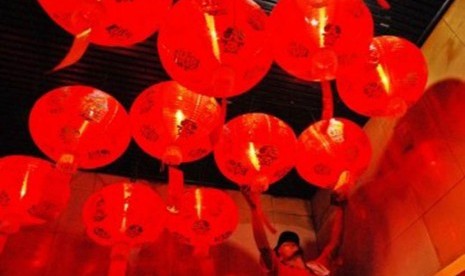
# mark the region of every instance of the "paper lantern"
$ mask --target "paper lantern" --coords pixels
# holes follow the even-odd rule
[[[212,132],[221,123],[221,109],[214,97],[209,97],[194,93],[174,81],[168,81],[151,86],[140,94],[133,103],[130,113],[133,137],[139,146],[150,155],[170,165],[178,165],[183,162],[195,161],[207,155],[212,149],[212,142],[209,137]]]
[[[203,254],[207,253],[209,247],[223,242],[232,235],[238,224],[238,210],[236,205],[232,199],[225,193],[219,190],[210,188],[196,188],[187,190],[181,198],[180,203],[179,213],[170,217],[169,226],[170,231],[182,242],[194,246],[197,251],[195,253]]]
[[[66,206],[70,194],[69,183],[71,175],[55,169],[52,163],[34,157],[18,155],[13,155],[0,158],[0,233],[7,234],[11,234],[16,232],[23,226],[41,224],[56,218]],[[5,235],[0,235],[0,252],[3,247],[6,237]]]
[[[301,79],[312,81],[332,80],[336,77],[339,65],[347,62],[359,53],[366,50],[373,36],[373,24],[370,12],[363,2],[359,0],[280,0],[274,8],[270,17],[270,28],[272,36],[273,53],[276,63],[290,74]]]
[[[123,106],[112,96],[97,89],[86,86],[77,85],[57,88],[47,93],[37,100],[30,114],[29,123],[29,130],[36,145],[49,157],[58,162],[70,163],[80,168],[94,168],[104,166],[114,161],[125,151],[129,144],[131,136],[128,116]]]
[[[264,191],[271,184],[279,180],[287,174],[292,168],[294,164],[296,140],[293,130],[285,123],[276,117],[262,113],[249,113],[237,117],[228,122],[224,127],[214,151],[214,155],[216,163],[222,174],[232,181],[239,185],[249,185]]]
[[[298,140],[296,166],[297,171],[301,177],[310,183],[323,188],[333,188],[340,176],[344,171],[348,171],[355,177],[360,176],[368,166],[371,159],[371,147],[369,139],[362,129],[356,124],[346,119],[340,118],[331,118],[333,119],[319,121],[313,124],[301,133]]]
[[[50,17],[61,27],[73,35],[77,35],[88,29],[91,31],[89,39],[93,43],[105,46],[128,46],[144,40],[157,31],[171,4],[171,0],[139,0],[135,1],[113,0],[38,0],[40,4]]]
[[[237,0],[230,1],[226,0],[205,1],[195,0],[182,0],[175,4],[166,21],[160,30],[158,38],[158,51],[164,68],[172,78],[191,90],[208,96],[221,97],[230,97],[246,92],[259,82],[266,74],[271,66],[272,60],[271,54],[267,47],[268,41],[266,21],[267,17],[264,11],[253,1]]]
[[[126,267],[127,257],[131,248],[144,243],[155,241],[161,233],[166,222],[167,211],[162,200],[154,190],[147,185],[140,183],[119,182],[107,186],[90,196],[84,204],[83,213],[83,219],[88,236],[95,242],[100,245],[107,246],[112,246],[112,260],[109,275],[124,275]]]
[[[391,36],[381,36],[373,39],[369,52],[366,58],[361,58],[352,62],[337,79],[337,87],[341,98],[348,107],[357,112],[366,116],[402,116],[410,106],[414,104],[423,94],[426,84],[428,74],[426,61],[420,49],[410,42],[402,38]]]

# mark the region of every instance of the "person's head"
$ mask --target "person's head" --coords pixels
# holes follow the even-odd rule
[[[295,232],[289,231],[284,231],[279,236],[277,244],[274,249],[276,254],[280,257],[284,259],[290,258],[299,255],[303,254],[303,252],[300,246],[300,241],[299,237]]]

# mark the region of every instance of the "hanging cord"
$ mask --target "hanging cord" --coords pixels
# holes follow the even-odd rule
[[[390,3],[386,0],[377,0],[377,4],[382,8],[386,10],[391,8]]]
[[[334,111],[333,96],[330,81],[321,81],[322,95],[322,120],[328,120],[334,117]]]

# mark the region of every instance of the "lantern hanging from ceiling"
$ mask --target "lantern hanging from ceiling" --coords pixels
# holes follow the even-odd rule
[[[35,143],[47,156],[61,164],[65,164],[73,170],[77,167],[89,169],[104,166],[116,160],[128,147],[131,137],[128,115],[123,106],[114,98],[108,94],[92,87],[77,85],[57,88],[47,93],[37,100],[32,109],[29,119],[29,130]]]
[[[212,149],[212,143],[210,139],[211,132],[221,123],[221,109],[215,98],[194,93],[174,81],[166,81],[150,87],[141,93],[133,103],[130,113],[133,137],[137,143],[145,152],[167,164],[174,165],[197,160],[207,155]]]
[[[371,159],[371,148],[369,139],[363,130],[356,124],[346,119],[340,118],[333,118],[319,121],[311,125],[301,133],[298,140],[296,164],[297,171],[301,177],[310,183],[320,187],[332,189],[336,184],[340,176],[344,171],[348,171],[355,178],[361,175],[367,168]]]
[[[180,200],[179,213],[171,216],[169,222],[169,230],[182,242],[191,245],[195,248],[196,254],[203,255],[208,254],[209,247],[223,242],[232,235],[238,224],[238,210],[236,205],[232,199],[225,193],[219,190],[210,188],[193,188],[185,191]]]
[[[80,34],[86,30],[90,30],[89,42],[105,46],[128,46],[144,40],[158,30],[168,11],[172,1],[170,0],[143,0],[131,1],[103,0],[37,0],[50,17],[59,25],[71,34],[76,35]]]
[[[141,183],[118,182],[107,186],[90,196],[84,204],[83,213],[83,220],[86,227],[86,231],[89,237],[98,244],[104,246],[112,246],[112,258],[109,271],[109,275],[125,275],[127,263],[127,257],[132,247],[156,240],[163,230],[167,215],[164,203],[158,194],[148,185]]]
[[[130,114],[133,136],[136,142],[145,152],[169,165],[168,209],[176,213],[179,198],[182,193],[184,182],[182,171],[174,167],[184,162],[191,162],[202,158],[211,152],[216,139],[212,136],[221,125],[223,113],[215,98],[202,95],[192,92],[174,81],[167,81],[152,86],[141,93],[134,102],[131,108]]]
[[[70,193],[69,186],[71,175],[56,169],[53,164],[44,160],[34,157],[19,155],[12,155],[0,158],[0,253],[3,248],[7,235],[17,232],[22,226],[41,224],[54,219],[58,216],[65,207],[68,201]]]
[[[214,157],[218,168],[225,177],[239,185],[243,189],[250,189],[256,192],[262,192],[267,190],[268,186],[283,178],[292,168],[294,164],[296,142],[296,138],[292,128],[281,120],[273,116],[262,113],[248,113],[234,118],[224,125],[223,130],[220,135],[214,150]],[[259,223],[266,225],[271,232],[275,233],[276,229],[271,224],[263,212],[260,201],[256,201],[256,209],[259,216]]]
[[[181,0],[175,4],[166,21],[160,30],[158,38],[158,49],[163,67],[173,79],[195,92],[214,97],[230,97],[246,92],[259,82],[267,73],[272,63],[271,53],[268,49],[267,23],[267,17],[264,11],[253,1],[239,0]]]
[[[337,79],[337,87],[341,98],[348,107],[357,112],[366,116],[402,116],[410,106],[414,104],[422,95],[426,85],[428,73],[426,61],[420,49],[407,40],[393,36],[380,36],[373,39],[368,53],[365,57],[354,60],[349,65]]]
[[[290,74],[301,79],[312,81],[332,80],[336,77],[339,65],[347,63],[361,52],[366,51],[373,36],[373,23],[370,11],[361,0],[280,0],[271,13],[269,26],[271,31],[274,59],[282,68]]]
[[[279,180],[287,174],[293,168],[295,155],[296,138],[292,128],[281,120],[273,116],[262,113],[249,113],[237,117],[226,123],[224,127],[214,151],[214,155],[217,166],[224,176],[239,185],[248,185],[261,190],[266,190],[269,185]]]
[[[237,117],[228,122],[224,127],[214,151],[215,159],[216,163],[222,174],[235,183],[239,185],[247,185],[254,186],[260,189],[266,190],[269,185],[279,180],[291,170],[294,165],[296,138],[293,130],[285,123],[276,117],[262,113],[249,113]]]

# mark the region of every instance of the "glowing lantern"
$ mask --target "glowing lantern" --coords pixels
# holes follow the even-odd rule
[[[166,212],[163,201],[154,190],[147,185],[140,183],[119,182],[105,187],[88,198],[84,205],[83,214],[83,219],[86,226],[88,236],[99,245],[108,246],[112,246],[112,258],[109,275],[125,275],[127,263],[127,257],[131,248],[144,243],[155,241],[163,229],[166,219]]]
[[[50,17],[61,27],[75,36],[75,41],[67,57],[54,69],[59,69],[72,64],[78,60],[84,53],[89,43],[93,43],[105,46],[128,46],[143,41],[152,34],[157,31],[167,12],[171,4],[172,0],[138,0],[136,1],[120,0],[37,0]]]
[[[69,188],[70,174],[64,173],[54,168],[53,164],[44,160],[33,157],[17,155],[2,157],[0,161],[0,253],[3,248],[7,235],[17,232],[22,226],[41,224],[56,218],[65,207],[69,198],[70,191]]]
[[[411,105],[412,105],[420,98],[424,91],[428,75],[426,61],[422,54],[420,49],[410,42],[404,39],[392,36],[381,36],[373,39],[370,49],[368,57],[355,60],[337,79],[337,86],[341,98],[348,107],[361,114],[368,116],[402,116]]]
[[[167,81],[155,85],[142,92],[133,103],[130,113],[133,137],[139,146],[147,153],[169,165],[169,192],[168,207],[173,213],[177,211],[177,203],[183,188],[184,182],[182,172],[174,167],[184,162],[194,161],[204,157],[211,152],[214,142],[211,134],[221,124],[222,110],[214,98],[194,93],[174,81]]]
[[[231,236],[238,224],[238,210],[233,200],[225,193],[219,190],[207,188],[188,189],[183,195],[180,202],[179,213],[170,217],[169,226],[170,231],[181,241],[195,247],[197,255],[207,254],[209,247],[221,243]]]
[[[310,81],[330,80],[335,78],[338,70],[338,65],[346,63],[360,52],[366,51],[373,35],[373,24],[370,12],[362,0],[281,0],[274,8],[270,17],[270,28],[272,35],[272,42],[275,61],[287,72],[299,78]]]
[[[259,189],[266,190],[269,185],[279,180],[291,170],[294,164],[296,138],[292,128],[278,118],[262,113],[249,113],[237,117],[228,122],[224,127],[214,151],[214,155],[216,163],[222,174],[232,181],[240,185],[248,185],[253,186]]]
[[[144,151],[170,165],[178,165],[183,162],[195,161],[207,155],[213,149],[209,136],[221,121],[221,109],[214,98],[196,94],[173,81],[167,81],[155,85],[142,92],[133,103],[130,113],[133,135],[137,143]]]
[[[324,188],[334,188],[340,176],[344,171],[348,171],[355,177],[360,176],[368,166],[371,159],[371,148],[369,139],[361,128],[351,121],[341,118],[334,118],[327,120],[322,120],[315,123],[302,132],[298,140],[296,168],[300,176],[308,182]]]
[[[77,85],[57,88],[43,95],[35,104],[30,114],[29,123],[30,132],[35,143],[47,156],[61,164],[65,164],[74,170],[76,166],[80,168],[94,168],[104,166],[114,161],[125,151],[129,144],[131,136],[128,116],[123,106],[113,97],[101,91],[91,87]]]
[[[267,47],[266,15],[257,4],[252,1],[238,0],[213,0],[209,1],[193,0],[182,0],[175,4],[165,23],[160,30],[158,40],[158,50],[163,66],[171,77],[189,89],[205,95],[217,97],[228,97],[240,94],[250,89],[264,77],[271,66],[272,60],[271,54]]]

